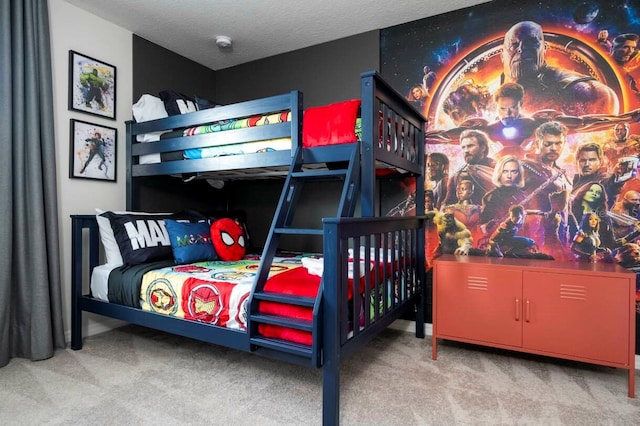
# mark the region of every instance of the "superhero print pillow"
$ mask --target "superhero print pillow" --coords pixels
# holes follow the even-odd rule
[[[169,236],[173,254],[176,264],[186,264],[194,262],[217,260],[218,258],[211,241],[210,228],[208,222],[188,223],[184,223],[173,220],[166,219],[165,223]]]

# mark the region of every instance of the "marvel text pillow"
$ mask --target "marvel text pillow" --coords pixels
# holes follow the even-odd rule
[[[171,90],[164,90],[159,93],[159,95],[164,104],[166,112],[170,116],[178,115],[197,111],[196,105],[193,99],[178,92]]]
[[[133,265],[163,259],[171,259],[173,255],[168,233],[165,224],[164,219],[184,220],[189,221],[189,217],[184,214],[156,215],[118,214],[111,212],[101,214],[109,219],[114,236],[119,248],[122,259],[123,265]]]
[[[105,215],[106,212],[102,209],[96,208],[96,220],[98,224],[100,237],[102,242],[106,259],[106,263],[118,266],[122,265],[123,261],[118,244],[114,235],[110,220],[112,214],[121,215],[125,214],[146,215],[158,215],[168,217],[173,213],[153,213],[139,212],[123,211],[109,212],[110,214]]]

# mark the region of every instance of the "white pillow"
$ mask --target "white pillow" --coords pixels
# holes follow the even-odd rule
[[[137,123],[169,117],[165,108],[164,103],[160,98],[149,94],[143,94],[137,102],[132,107],[132,114]],[[136,136],[137,141],[145,143],[159,141],[161,135],[168,131],[161,131],[142,134]],[[160,153],[154,153],[139,156],[139,164],[149,164],[162,162]]]
[[[159,98],[149,94],[144,94],[132,107],[132,111],[134,118],[138,123],[141,122],[157,119],[168,117],[168,114],[165,108],[163,101]]]
[[[116,266],[120,266],[124,264],[122,256],[111,225],[110,220],[106,217],[100,215],[106,211],[95,207],[96,219],[98,224],[101,241],[104,248],[106,260],[106,264]],[[149,213],[141,212],[119,211],[115,211],[112,213],[119,214],[155,215],[167,215],[167,213]]]

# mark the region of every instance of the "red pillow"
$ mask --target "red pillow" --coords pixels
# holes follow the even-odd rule
[[[222,218],[213,222],[210,229],[211,233],[211,239],[216,252],[219,258],[225,261],[234,261],[242,259],[245,254],[245,238],[242,226],[235,220],[228,218]]]
[[[308,147],[333,144],[356,142],[355,126],[360,104],[360,99],[354,99],[324,106],[307,108],[304,113],[303,124],[303,146]]]

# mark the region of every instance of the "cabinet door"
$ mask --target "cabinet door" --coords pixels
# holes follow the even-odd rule
[[[437,263],[434,272],[435,305],[436,315],[434,324],[437,336],[458,338],[479,343],[492,343],[520,347],[522,342],[522,325],[519,307],[521,303],[522,285],[522,272],[517,269],[501,269],[491,266],[460,263]]]
[[[594,360],[625,364],[628,362],[629,346],[629,279],[594,275],[573,275],[569,273],[552,273],[525,271],[523,288],[524,306],[523,344],[525,348],[581,358],[586,361]]]

